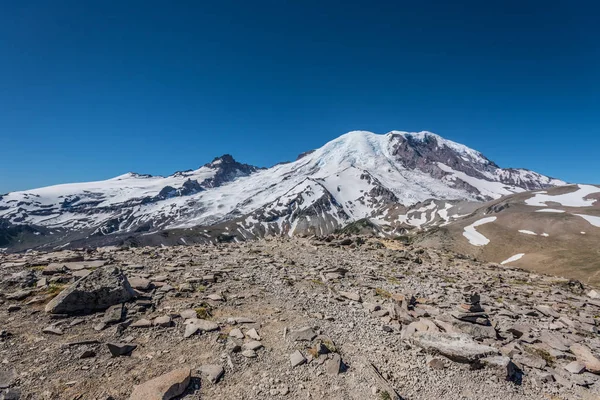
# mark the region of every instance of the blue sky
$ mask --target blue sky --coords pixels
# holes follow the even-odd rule
[[[294,159],[298,153],[321,145],[347,131],[360,129],[383,133],[393,130],[428,130],[479,150],[503,167],[523,167],[574,182],[600,183],[600,46],[599,7],[593,1],[500,1],[421,2],[328,0],[278,1],[87,1],[2,2],[0,18],[0,193],[58,183],[103,179],[131,171],[161,175],[197,167],[227,152],[242,162],[263,166]]]

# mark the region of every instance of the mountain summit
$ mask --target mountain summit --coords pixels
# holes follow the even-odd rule
[[[364,131],[354,131],[343,135],[291,162],[264,169],[237,162],[231,155],[223,155],[195,170],[181,171],[167,177],[143,175],[129,173],[104,181],[58,185],[32,190],[10,193],[0,197],[0,225],[4,231],[0,239],[0,246],[11,247],[14,243],[24,230],[36,233],[34,243],[44,245],[81,244],[101,237],[104,242],[119,241],[125,234],[129,237],[167,229],[219,226],[244,239],[273,234],[326,234],[362,218],[391,222],[390,215],[394,214],[393,223],[415,226],[415,222],[405,214],[410,208],[429,199],[448,201],[485,201],[528,190],[538,190],[566,183],[525,169],[502,169],[479,152],[430,132],[407,132],[393,131],[382,135]]]

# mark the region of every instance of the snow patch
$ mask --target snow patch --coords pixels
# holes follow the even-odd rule
[[[520,253],[513,256],[502,262],[501,261],[501,265],[505,265],[519,260],[525,255],[524,253]]]
[[[527,205],[543,207],[547,206],[546,202],[555,202],[561,204],[562,206],[575,207],[588,207],[593,206],[596,201],[595,199],[586,200],[585,197],[592,194],[600,193],[600,188],[590,185],[577,185],[579,189],[574,192],[555,196],[544,194],[538,194],[524,201]]]
[[[587,221],[592,225],[596,227],[600,227],[600,217],[581,214],[573,214],[575,215],[583,218]]]
[[[473,177],[463,172],[457,171],[446,165],[438,162],[437,164],[440,169],[450,174],[442,179],[444,181],[448,181],[452,182],[458,179],[476,188],[482,195],[497,199],[505,195],[523,192],[525,190],[517,187],[510,187],[500,182],[487,180]]]
[[[438,215],[445,221],[448,221],[449,219],[448,214],[448,210],[453,207],[451,203],[445,203],[443,209],[439,209],[438,211]]]
[[[498,217],[488,217],[480,220],[464,228],[463,236],[467,238],[472,245],[477,246],[484,246],[490,243],[490,240],[476,230],[475,228],[482,225],[496,221]]]
[[[533,235],[537,236],[537,233],[533,232],[534,231],[524,230],[519,230],[519,232],[524,234]]]

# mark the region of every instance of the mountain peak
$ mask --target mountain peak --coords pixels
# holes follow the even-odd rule
[[[378,134],[368,131],[357,130],[348,132],[329,142],[313,153],[319,160],[319,164],[329,163],[336,164],[359,165],[370,167],[376,165],[385,166],[391,159],[399,162],[409,169],[414,169],[417,161],[426,162],[445,162],[453,159],[452,164],[469,163],[485,165],[495,165],[479,152],[459,143],[454,142],[434,133],[427,131],[414,132],[398,131],[391,131],[386,134]]]
[[[133,172],[130,172],[123,174],[110,179],[108,180],[121,180],[133,178],[141,178],[139,179],[148,178],[152,178],[153,176],[149,174],[144,174]]]
[[[233,156],[229,154],[224,154],[223,156],[217,157],[214,158],[211,163],[205,165],[208,166],[215,166],[221,164],[234,164],[238,162],[233,158]]]
[[[240,163],[234,159],[232,155],[229,154],[225,154],[221,156],[214,158],[212,162],[204,165],[202,168],[209,168],[216,171],[212,177],[205,180],[201,183],[203,187],[215,187],[234,180],[241,177],[247,176],[259,170],[260,168],[252,165]]]
[[[228,153],[195,170],[181,171],[166,177],[128,174],[106,181],[62,185],[6,194],[0,200],[0,223],[72,230],[84,235],[91,229],[107,234],[133,232],[139,229],[158,229],[230,224],[236,230],[240,223],[256,227],[251,236],[279,233],[309,232],[326,234],[346,223],[363,218],[389,218],[383,210],[393,209],[396,214],[428,199],[445,200],[485,201],[524,191],[545,189],[563,183],[530,171],[502,169],[474,150],[428,131],[414,132],[392,131],[384,135],[366,131],[351,131],[292,162],[264,169],[238,162]],[[415,218],[402,214],[398,222],[411,224]],[[264,213],[251,214],[259,209]]]

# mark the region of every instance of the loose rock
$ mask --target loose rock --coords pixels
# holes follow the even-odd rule
[[[130,355],[130,354],[137,346],[137,345],[130,343],[107,343],[107,346],[109,350],[113,357],[124,356]]]
[[[224,369],[222,366],[214,364],[209,364],[211,365],[204,365],[200,367],[200,369],[201,373],[207,377],[210,382],[214,384],[218,382],[224,374]]]
[[[290,355],[290,360],[292,368],[303,364],[306,363],[306,359],[303,355],[303,354],[298,351],[296,351]]]
[[[130,400],[168,400],[180,395],[184,392],[190,383],[191,375],[191,370],[188,368],[181,368],[153,379],[135,387],[129,399]]]
[[[46,312],[56,314],[87,313],[98,310],[103,310],[111,306],[131,300],[135,295],[125,276],[118,268],[110,267],[103,267],[95,270],[88,276],[79,280],[63,291],[50,301],[46,307]]]

